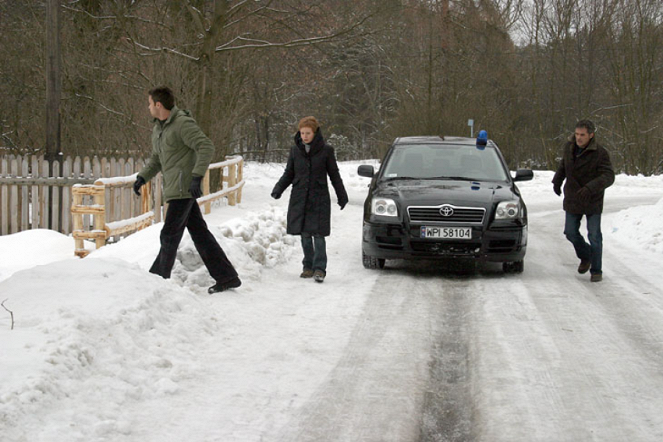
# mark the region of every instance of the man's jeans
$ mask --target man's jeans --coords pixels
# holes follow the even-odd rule
[[[566,212],[566,217],[564,233],[566,237],[574,246],[577,257],[582,260],[587,260],[591,261],[590,274],[602,274],[602,244],[601,221],[601,214],[587,215],[586,216],[589,245],[580,233],[580,226],[583,214],[573,214]]]
[[[325,237],[306,233],[301,233],[301,242],[304,254],[304,258],[302,262],[304,269],[321,270],[326,273],[327,258]]]

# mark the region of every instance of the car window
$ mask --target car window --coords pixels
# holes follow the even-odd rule
[[[460,145],[427,144],[417,145],[409,145],[395,146],[383,167],[384,171],[383,178],[417,178],[422,179],[443,178],[449,178],[475,180],[504,181],[508,179],[507,174],[496,151],[492,148],[479,149],[473,146]]]

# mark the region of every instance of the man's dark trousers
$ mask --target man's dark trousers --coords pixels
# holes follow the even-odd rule
[[[208,229],[196,200],[191,198],[170,200],[165,221],[160,235],[161,249],[149,272],[157,274],[166,279],[170,278],[177,254],[177,250],[185,229],[187,227],[195,246],[210,274],[219,283],[226,283],[238,277],[237,273],[213,235]]]

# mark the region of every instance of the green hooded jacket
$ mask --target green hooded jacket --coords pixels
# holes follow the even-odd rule
[[[214,153],[214,147],[211,141],[203,132],[192,117],[189,111],[173,107],[168,119],[162,125],[156,118],[151,138],[152,144],[152,153],[146,165],[139,174],[148,183],[160,170],[163,175],[164,197],[166,201],[192,198],[189,189],[193,175],[204,176]]]

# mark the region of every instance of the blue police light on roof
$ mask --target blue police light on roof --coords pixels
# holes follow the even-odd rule
[[[488,142],[488,134],[489,133],[484,130],[480,131],[479,130],[479,135],[477,135],[477,146],[484,146],[489,143]]]
[[[487,145],[488,137],[487,133],[485,130],[481,130],[478,134],[476,141],[476,144],[477,148],[482,149]]]

